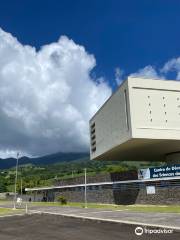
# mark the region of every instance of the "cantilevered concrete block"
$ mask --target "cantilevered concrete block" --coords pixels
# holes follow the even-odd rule
[[[91,147],[90,151],[91,155],[91,159],[106,160],[164,160],[172,154],[176,152],[180,152],[180,82],[172,81],[159,80],[136,78],[131,78],[129,77],[109,99],[105,103],[93,117],[90,121],[90,131]]]

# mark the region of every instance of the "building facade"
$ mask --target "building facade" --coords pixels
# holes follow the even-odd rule
[[[100,160],[157,160],[163,161],[167,159],[168,161],[180,159],[180,156],[176,157],[180,150],[180,83],[175,81],[155,80],[151,79],[133,78],[128,78],[110,98],[105,103],[93,117],[90,121],[90,135],[91,145],[90,149],[91,159]]]

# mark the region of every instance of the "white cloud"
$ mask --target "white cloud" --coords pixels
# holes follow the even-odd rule
[[[5,149],[7,150],[0,150],[0,156],[2,159],[9,158],[13,158],[11,157],[17,158],[17,152],[18,154],[17,150],[11,150]],[[27,153],[28,152],[23,152],[23,150],[19,156],[20,157],[25,156],[29,157],[33,157],[32,155]],[[35,157],[37,156],[33,156]]]
[[[148,78],[158,79],[162,78],[162,76],[158,74],[158,73],[155,68],[150,65],[147,66],[139,70],[135,73],[133,73],[129,76],[135,77],[139,77]]]
[[[176,58],[174,58],[170,60],[166,63],[165,64],[161,70],[161,71],[163,74],[167,74],[169,72],[175,72],[176,74],[176,80],[180,80],[180,57]]]
[[[165,79],[165,80],[169,79],[169,73],[173,72],[174,74],[175,72],[175,79],[173,80],[180,80],[180,57],[176,58],[173,58],[165,63],[162,68],[158,69],[150,65],[147,66],[141,69],[134,73],[130,74],[130,76],[137,77],[149,78],[158,79]]]
[[[88,122],[90,118],[111,94],[111,89],[102,78],[93,80],[90,76],[90,72],[94,68],[96,64],[94,56],[87,53],[83,46],[78,45],[63,35],[57,42],[43,46],[39,51],[30,46],[24,46],[15,38],[11,34],[7,33],[0,29],[0,134],[0,156],[4,156],[3,152],[8,154],[18,150],[30,155],[43,155],[49,153],[60,151],[83,151],[88,150],[89,137],[88,134]]]
[[[118,86],[123,82],[123,77],[124,71],[123,71],[118,67],[116,67],[115,70],[115,81]]]

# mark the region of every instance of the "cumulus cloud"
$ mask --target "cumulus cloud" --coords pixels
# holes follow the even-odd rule
[[[137,72],[130,74],[130,76],[135,77],[149,78],[158,79],[163,79],[168,80],[170,75],[170,80],[180,80],[180,57],[176,58],[173,58],[166,62],[163,66],[163,67],[158,69],[150,65],[146,66],[143,68],[138,70]],[[170,73],[174,73],[175,74],[175,78],[171,79]]]
[[[176,74],[176,80],[180,80],[180,57],[176,58],[174,58],[170,60],[166,63],[165,64],[161,70],[162,73],[165,74],[169,73],[170,72],[175,72]]]
[[[65,36],[60,37],[59,41],[43,46],[38,52],[34,47],[22,45],[17,39],[10,34],[0,29],[0,134],[0,156],[8,155],[12,155],[18,150],[27,155],[43,155],[50,153],[61,151],[84,151],[88,150],[89,137],[88,134],[88,122],[91,117],[111,94],[111,89],[104,80],[103,78],[97,79],[91,79],[90,74],[96,63],[94,56],[86,52],[83,46],[78,45]]]
[[[159,79],[164,77],[160,75],[159,76],[158,72],[153,66],[149,65],[139,70],[135,73],[133,73],[129,76],[135,77],[139,77],[148,78]]]

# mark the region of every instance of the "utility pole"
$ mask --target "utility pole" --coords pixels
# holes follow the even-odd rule
[[[18,164],[19,156],[19,152],[17,153],[16,164],[16,168],[15,179],[14,194],[14,205],[13,209],[15,210],[16,208],[17,194],[17,184],[18,170]]]
[[[84,183],[85,181],[84,188],[84,198],[85,208],[87,208],[87,171],[85,167],[84,172]]]
[[[22,198],[22,176],[21,178],[21,200]]]
[[[72,170],[72,178],[76,177],[75,176],[76,170]]]

